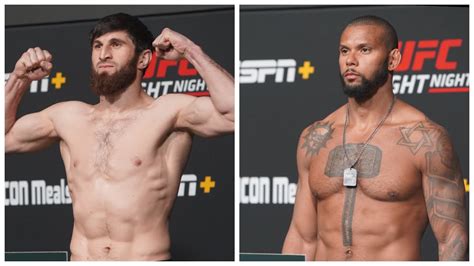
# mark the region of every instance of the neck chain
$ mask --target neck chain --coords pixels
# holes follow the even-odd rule
[[[388,117],[392,110],[396,99],[395,95],[394,95],[391,103],[386,114],[385,115],[371,134],[365,142],[364,145],[353,163],[351,163],[349,167],[344,170],[344,186],[349,186],[353,187],[356,186],[357,176],[357,172],[354,167],[357,163],[369,142],[373,138],[384,122]],[[346,139],[346,131],[349,120],[349,105],[347,105],[345,122],[343,130],[343,149],[345,154],[345,158],[350,162],[350,160],[345,147]]]

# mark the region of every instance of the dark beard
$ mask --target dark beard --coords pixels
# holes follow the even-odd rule
[[[340,79],[342,83],[343,91],[348,97],[353,98],[358,102],[363,102],[371,98],[378,90],[387,80],[389,72],[388,67],[388,60],[385,60],[383,67],[378,70],[375,74],[374,78],[370,80],[364,76],[360,74],[361,80],[361,84],[352,86],[345,83],[344,79],[343,74],[340,74]]]
[[[91,88],[96,95],[101,96],[114,96],[118,95],[123,92],[126,88],[132,84],[136,77],[137,71],[137,67],[138,55],[136,55],[121,69],[115,73],[110,75],[106,73],[98,74],[92,65],[91,67],[90,80],[90,84]]]

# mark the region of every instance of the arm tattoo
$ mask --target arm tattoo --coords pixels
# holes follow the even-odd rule
[[[442,259],[450,261],[457,260],[461,260],[465,258],[465,251],[467,250],[467,246],[461,238],[459,234],[458,234],[454,240],[450,244],[445,252],[448,256],[443,258]]]
[[[426,196],[426,203],[431,225],[439,241],[445,243],[445,246],[439,254],[440,259],[447,260],[459,260],[464,258],[464,254],[467,248],[467,241],[463,237],[465,225],[464,189],[464,185],[461,174],[459,163],[453,149],[452,145],[446,132],[442,131],[437,141],[434,151],[430,151],[425,153],[426,163],[426,172],[428,180],[428,192]]]
[[[307,134],[303,136],[304,142],[301,148],[306,150],[306,156],[310,155],[311,156],[318,153],[321,148],[325,147],[328,140],[332,138],[332,136],[334,129],[332,126],[334,123],[325,122],[327,123],[320,122],[316,122],[308,128]]]

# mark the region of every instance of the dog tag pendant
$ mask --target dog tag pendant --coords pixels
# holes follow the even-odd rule
[[[355,187],[357,182],[357,170],[354,168],[347,168],[344,170],[343,177],[343,185],[347,187]]]

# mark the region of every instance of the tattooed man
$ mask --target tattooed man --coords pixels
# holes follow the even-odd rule
[[[363,16],[355,19],[346,26],[340,37],[339,56],[340,74],[344,92],[348,97],[348,103],[325,118],[312,124],[302,131],[297,150],[297,164],[299,175],[298,187],[292,220],[283,247],[283,253],[305,254],[307,260],[420,260],[420,242],[429,221],[438,242],[440,260],[464,260],[467,248],[466,215],[464,200],[464,186],[459,163],[446,130],[426,117],[422,112],[394,97],[392,85],[393,72],[400,63],[401,55],[398,49],[398,39],[394,28],[385,20],[372,16]]]

